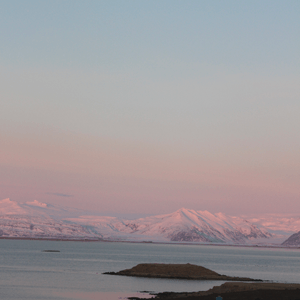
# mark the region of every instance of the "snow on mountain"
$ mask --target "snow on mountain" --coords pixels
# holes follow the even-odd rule
[[[50,217],[55,219],[59,219],[76,216],[85,213],[84,211],[76,209],[60,206],[55,206],[48,204],[40,202],[36,200],[30,202],[20,203],[11,200],[8,198],[0,201],[0,215],[6,215],[10,214],[15,215],[21,215],[40,216]]]
[[[235,217],[228,217],[221,213],[214,215],[206,211],[196,211],[183,208],[171,214],[160,215],[134,220],[122,220],[115,218],[84,216],[77,218],[69,218],[68,220],[78,224],[87,224],[95,228],[97,232],[101,232],[105,238],[114,236],[120,239],[149,240],[155,241],[178,242],[194,242],[244,244],[258,238],[268,240],[272,235],[265,230],[259,229],[254,225],[245,220]]]
[[[54,238],[61,239],[94,238],[101,238],[101,236],[92,234],[84,227],[80,225],[74,224],[69,224],[63,221],[57,221],[53,219],[42,217],[44,218],[21,215],[5,215],[7,216],[0,215],[0,236],[5,237],[12,237],[35,238]]]
[[[245,218],[230,216],[220,213],[213,214],[207,211],[198,211],[182,208],[170,214],[159,215],[133,220],[127,220],[114,217],[92,216],[85,211],[50,205],[36,200],[24,203],[18,203],[9,199],[0,200],[0,236],[20,237],[65,238],[91,238],[111,240],[138,241],[181,242],[238,244],[280,244],[292,234],[300,230],[300,219],[296,217],[290,218],[271,215],[258,218]]]
[[[270,231],[277,234],[283,233],[284,234],[288,233],[291,234],[300,231],[300,217],[296,215],[292,214],[266,214],[264,215],[259,215],[254,217],[252,216],[245,216],[249,221],[259,227],[262,226],[266,228]]]
[[[123,221],[115,217],[101,216],[93,216],[86,215],[78,217],[72,218],[67,218],[64,220],[73,224],[80,224],[89,230],[90,233],[94,233],[96,235],[100,235],[104,238],[110,240],[108,239],[117,240],[127,240],[128,238],[125,231],[123,232],[118,229]]]
[[[259,228],[263,228],[267,229],[269,233],[271,233],[273,237],[272,239],[274,243],[280,244],[288,238],[293,234],[300,231],[300,217],[294,214],[263,214],[265,215],[247,216],[242,216],[247,220]]]
[[[73,216],[75,212],[72,210],[68,211],[68,209],[56,207],[43,203],[37,201],[29,202],[21,204],[9,199],[0,200],[0,236],[5,237],[22,237],[45,238],[58,238],[62,239],[75,238],[95,238],[93,237],[101,238],[101,235],[91,234],[89,230],[78,224],[72,224],[61,219],[64,216]]]

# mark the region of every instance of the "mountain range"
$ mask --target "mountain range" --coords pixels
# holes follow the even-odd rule
[[[36,200],[24,203],[19,203],[9,199],[0,200],[0,237],[31,238],[67,239],[93,239],[115,241],[164,242],[189,243],[245,244],[278,245],[285,241],[290,235],[300,231],[300,218],[293,216],[268,215],[257,217],[240,217],[230,216],[220,213],[213,214],[207,211],[197,211],[190,209],[182,208],[170,214],[159,215],[133,220],[128,220],[115,217],[91,215],[81,210],[42,203]]]

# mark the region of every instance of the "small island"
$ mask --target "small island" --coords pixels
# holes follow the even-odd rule
[[[178,279],[205,280],[216,280],[229,281],[206,291],[177,293],[173,292],[165,292],[156,294],[152,294],[156,297],[153,299],[170,300],[209,300],[216,299],[216,297],[220,296],[224,299],[233,300],[290,300],[300,300],[300,284],[275,283],[271,282],[264,282],[259,279],[253,279],[245,277],[233,277],[219,274],[204,267],[190,264],[149,264],[139,264],[135,267],[117,272],[107,272],[102,274],[140,277]],[[143,298],[132,297],[131,300],[143,300]]]
[[[191,264],[171,264],[149,263],[140,264],[130,269],[122,270],[118,272],[106,272],[102,274],[114,275],[129,276],[138,277],[159,278],[178,279],[201,280],[211,280],[234,281],[263,281],[259,279],[255,279],[244,277],[234,277],[220,274],[204,267]]]

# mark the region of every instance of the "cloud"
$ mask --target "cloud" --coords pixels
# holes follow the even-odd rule
[[[45,194],[50,195],[52,195],[62,197],[72,197],[75,195],[71,195],[62,193],[54,193],[48,192]]]

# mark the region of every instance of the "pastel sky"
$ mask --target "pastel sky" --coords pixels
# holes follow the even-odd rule
[[[69,0],[34,1],[6,0],[0,2],[0,197],[22,202],[34,200],[96,211],[104,214],[135,215],[170,213],[182,207],[226,213],[231,215],[274,212],[295,213],[300,209],[300,0],[262,0],[240,1],[162,0],[158,1],[122,0],[93,1]]]

